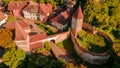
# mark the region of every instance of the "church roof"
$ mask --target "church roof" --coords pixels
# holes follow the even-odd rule
[[[73,15],[74,18],[79,19],[83,18],[84,16],[82,12],[82,10],[80,6],[79,6]]]

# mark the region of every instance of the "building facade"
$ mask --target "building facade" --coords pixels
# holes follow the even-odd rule
[[[82,31],[83,18],[84,18],[81,7],[79,6],[74,14],[73,13],[71,25],[72,31],[74,34],[74,35],[78,35],[77,34],[81,29]]]

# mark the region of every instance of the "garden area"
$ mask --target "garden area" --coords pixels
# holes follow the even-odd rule
[[[37,22],[37,24],[41,29],[47,33],[47,35],[52,35],[58,32],[56,31],[55,31],[45,24],[40,23],[42,22]]]
[[[110,44],[108,44],[110,43],[106,40],[107,39],[102,36],[97,34],[93,34],[87,31],[83,30],[81,30],[78,35],[77,38],[77,40],[81,47],[82,47],[88,50],[96,53],[100,53],[105,52],[108,48]]]

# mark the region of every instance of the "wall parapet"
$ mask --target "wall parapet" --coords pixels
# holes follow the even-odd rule
[[[109,58],[110,54],[109,56],[109,51],[108,51],[101,53],[95,53],[87,50],[80,46],[80,45],[77,41],[73,34],[71,32],[71,38],[73,42],[74,46],[74,47],[77,53],[83,60],[92,64],[102,64],[106,62]]]
[[[109,58],[110,55],[109,55],[111,47],[113,44],[112,39],[111,41],[111,37],[110,39],[109,36],[102,32],[97,30],[95,30],[93,26],[85,23],[83,27],[82,28],[90,31],[91,33],[96,34],[98,34],[106,38],[109,43],[110,43],[110,47],[108,47],[108,49],[104,52],[100,53],[96,53],[85,49],[82,47],[81,46],[78,42],[75,35],[73,35],[75,34],[71,32],[71,38],[74,45],[74,47],[77,53],[83,60],[92,64],[102,64],[106,62]],[[96,33],[94,33],[94,32],[95,32]]]

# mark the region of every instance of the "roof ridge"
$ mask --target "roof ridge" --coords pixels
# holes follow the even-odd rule
[[[80,19],[84,17],[84,15],[83,15],[81,6],[79,6],[73,15],[73,17],[76,17],[74,18]]]

